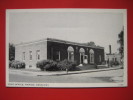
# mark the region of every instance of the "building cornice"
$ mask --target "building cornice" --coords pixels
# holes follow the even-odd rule
[[[82,43],[73,42],[64,40],[57,39],[51,38],[46,38],[44,39],[38,40],[29,42],[25,42],[17,44],[14,46],[18,46],[31,45],[37,43],[49,41],[51,42],[55,42],[67,44],[74,45],[87,47],[94,48],[104,49],[104,47],[98,46],[89,46]]]
[[[74,42],[63,40],[51,38],[47,38],[47,41],[56,42],[60,43],[69,44],[80,46],[88,47],[95,48],[104,49],[104,47],[98,46],[90,46],[80,43]]]

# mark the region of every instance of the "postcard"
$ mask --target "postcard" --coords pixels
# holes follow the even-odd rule
[[[65,88],[78,88],[101,87],[127,87],[127,71],[128,67],[127,62],[127,9],[7,9],[6,12],[6,87],[28,87]]]

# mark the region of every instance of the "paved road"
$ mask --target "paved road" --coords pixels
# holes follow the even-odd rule
[[[9,77],[9,81],[12,82],[26,82],[41,83],[102,83],[104,82],[109,83],[114,82],[118,82],[119,79],[120,83],[123,79],[123,69],[119,69],[115,70],[105,71],[97,72],[87,73],[73,74],[67,75],[51,76],[32,76],[20,75],[10,74]],[[118,79],[116,80],[111,80],[113,79]]]

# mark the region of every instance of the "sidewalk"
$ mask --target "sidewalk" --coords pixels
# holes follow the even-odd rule
[[[76,74],[85,73],[98,72],[103,71],[116,70],[121,68],[121,66],[117,66],[117,67],[108,68],[100,69],[93,69],[89,70],[75,71],[69,71],[68,73],[65,71],[55,71],[57,72],[50,71],[52,72],[48,71],[43,72],[45,71],[35,71],[21,70],[10,69],[9,72],[11,74],[15,74],[24,75],[28,76],[26,75],[33,76],[44,76],[57,75],[63,75]]]

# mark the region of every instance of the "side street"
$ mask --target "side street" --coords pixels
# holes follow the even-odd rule
[[[67,83],[71,82],[73,83],[77,82],[82,83],[89,82],[87,83],[104,82],[122,82],[123,80],[123,68],[122,70],[120,66],[118,66],[116,67],[100,69],[95,69],[80,71],[71,71],[67,72],[65,71],[57,72],[59,71],[53,72],[44,72],[40,71],[26,70],[18,70],[10,69],[9,74],[9,78],[10,80],[8,81],[15,82],[35,82],[33,83],[39,82],[43,82],[48,83],[48,82],[52,83],[54,82],[63,83]]]

